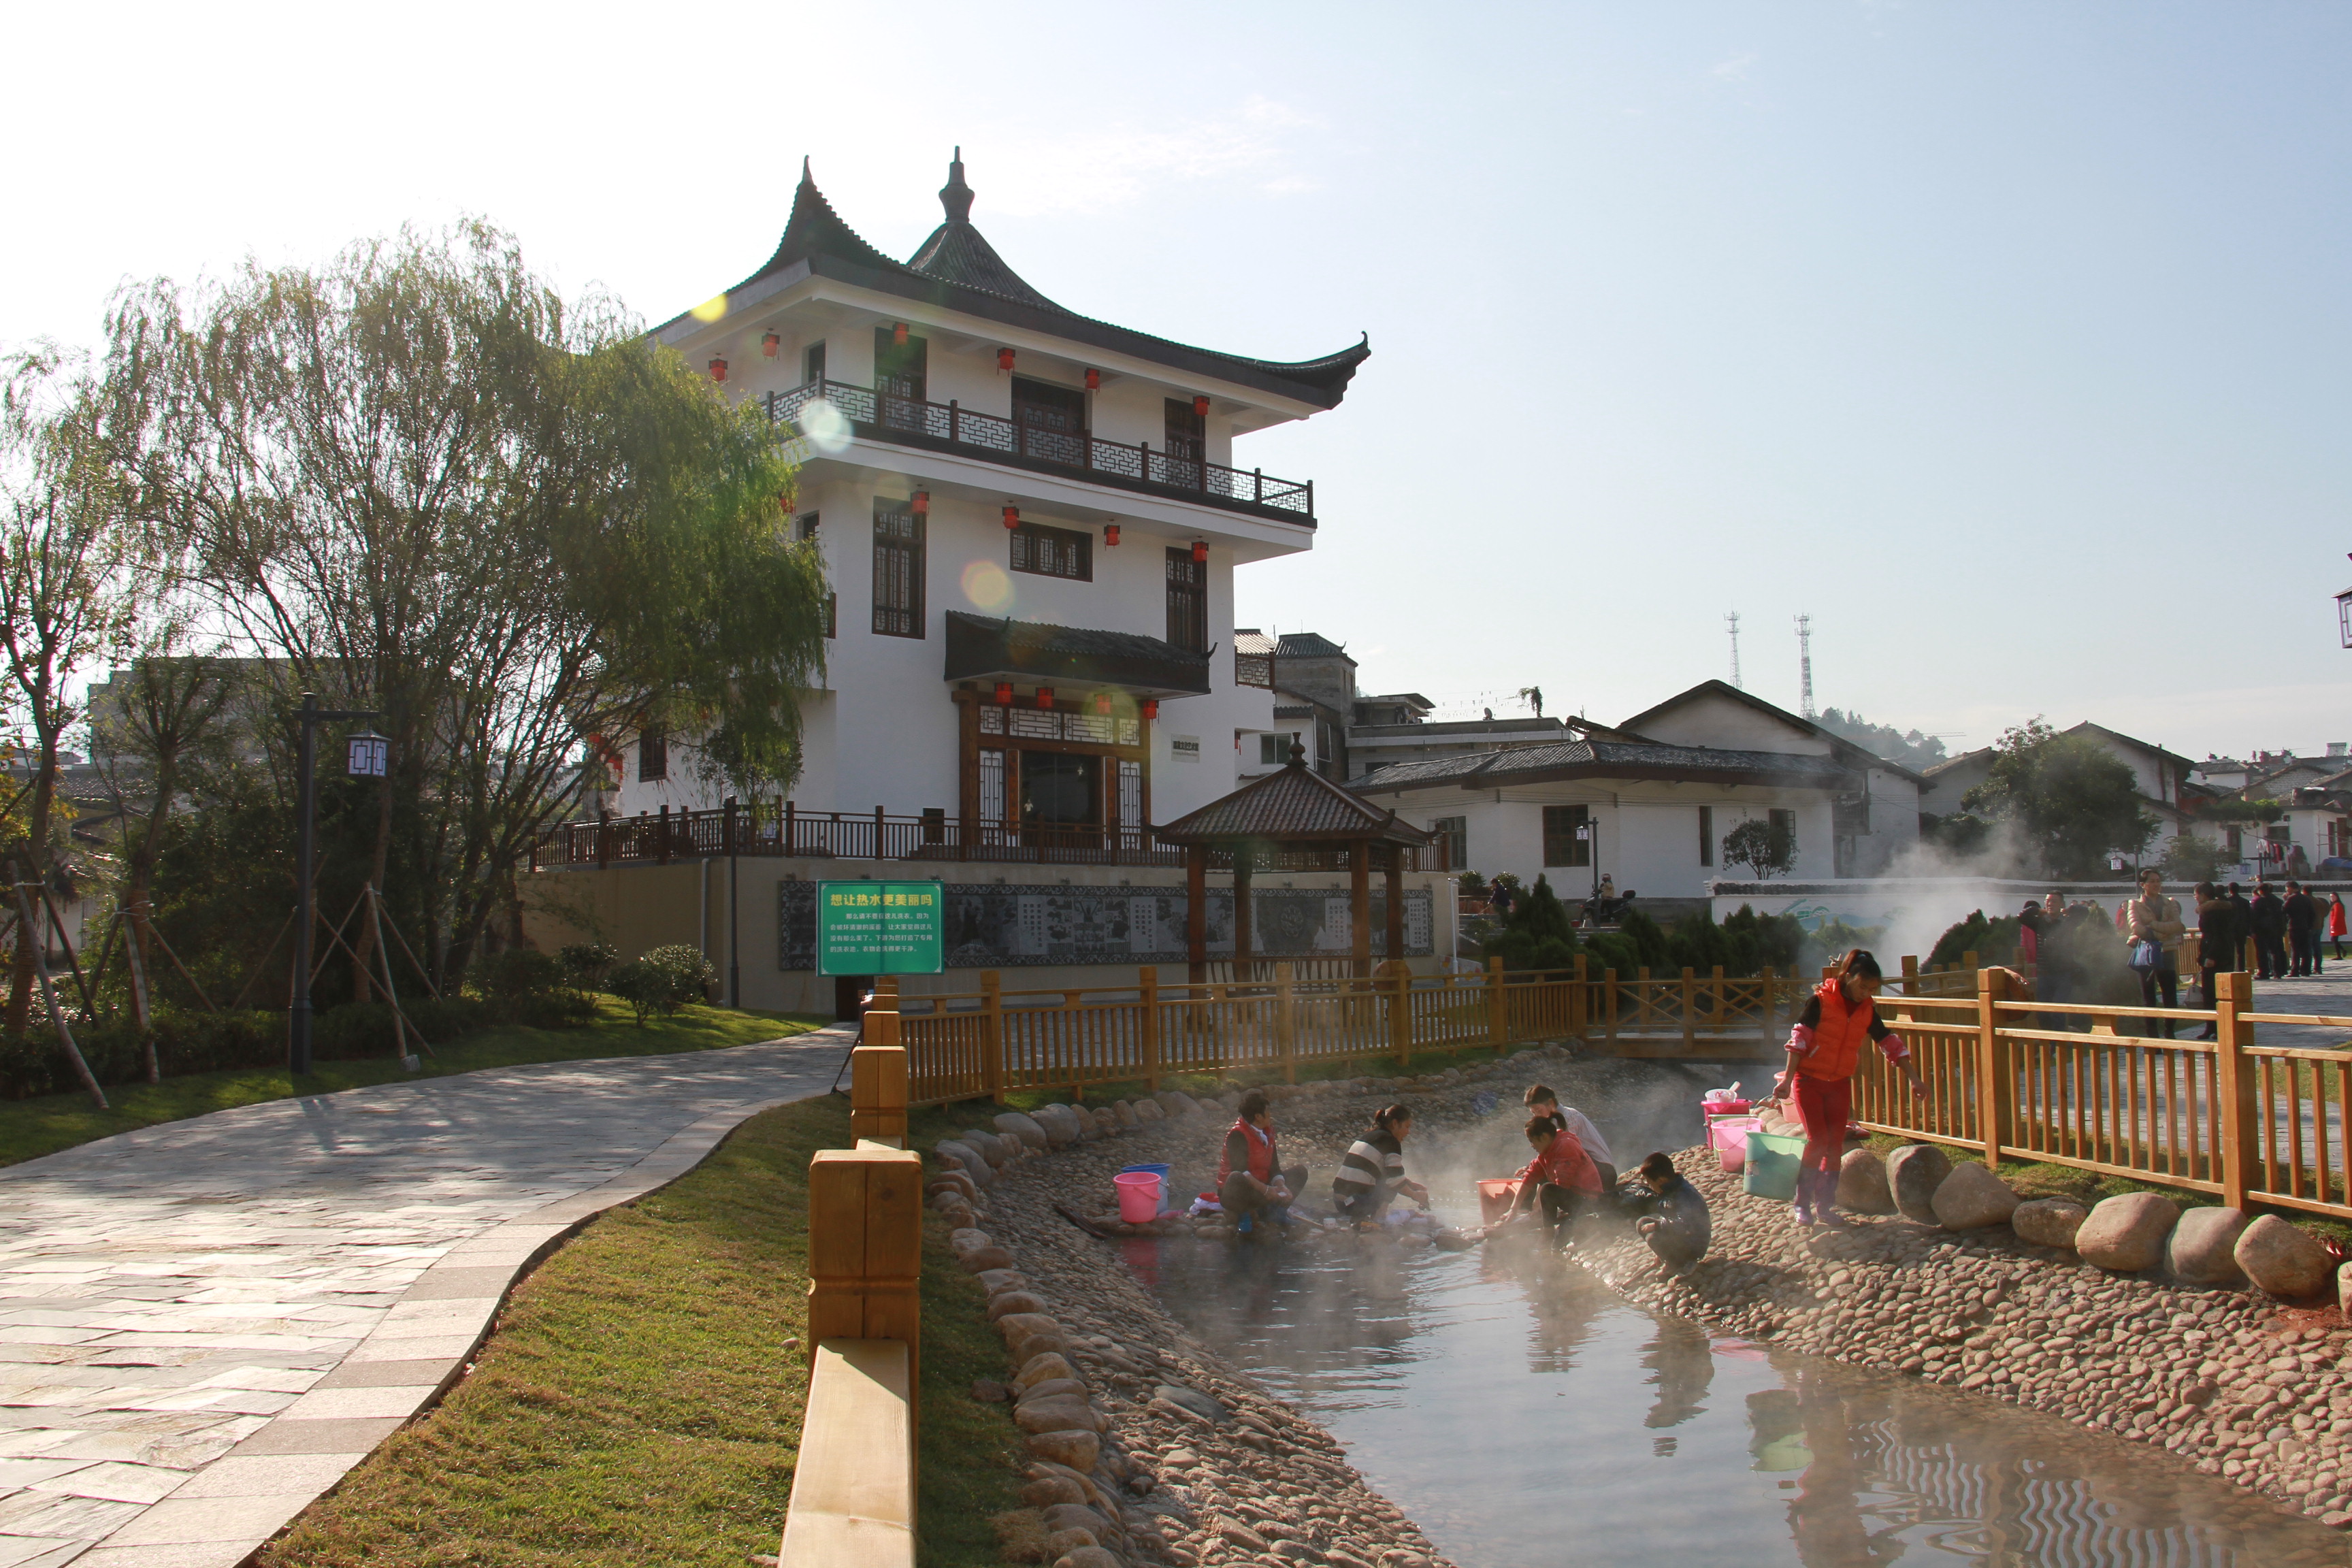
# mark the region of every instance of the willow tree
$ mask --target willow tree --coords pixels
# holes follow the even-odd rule
[[[824,576],[813,546],[792,542],[784,503],[793,477],[758,412],[731,405],[607,299],[570,302],[529,270],[509,237],[482,225],[363,242],[322,268],[247,268],[223,282],[187,291],[163,281],[124,294],[109,318],[111,428],[154,526],[197,562],[222,626],[279,672],[280,698],[310,689],[331,705],[376,710],[392,748],[376,809],[368,880],[382,889],[401,832],[406,897],[431,936],[436,969],[462,966],[533,837],[562,810],[584,737],[642,722],[695,723],[731,738],[730,766],[745,786],[788,780],[798,768],[798,697],[822,678]]]
[[[27,879],[47,885],[61,829],[57,798],[62,742],[82,716],[74,693],[75,678],[127,646],[148,577],[122,479],[96,450],[89,386],[81,373],[52,353],[15,356],[0,374],[0,701],[22,737],[27,782],[8,814],[6,856]],[[45,940],[35,903],[35,930],[19,930],[14,948],[10,992],[0,1027],[14,1037],[26,1030],[36,977],[36,943]],[[14,895],[0,895],[0,912],[16,913]]]

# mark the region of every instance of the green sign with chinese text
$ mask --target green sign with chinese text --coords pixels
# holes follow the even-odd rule
[[[817,899],[816,943],[819,973],[829,975],[873,975],[940,973],[943,967],[943,888],[938,881],[820,881]]]

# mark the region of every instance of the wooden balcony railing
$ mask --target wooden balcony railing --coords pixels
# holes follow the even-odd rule
[[[1183,851],[1160,842],[1150,826],[1087,824],[1040,826],[961,820],[938,809],[913,816],[807,811],[788,801],[781,805],[654,814],[560,825],[545,831],[531,851],[530,868],[655,863],[726,855],[852,859],[1129,866],[1181,868]],[[1442,845],[1406,850],[1406,870],[1444,869]],[[1268,869],[1332,868],[1295,856],[1273,858]]]
[[[1154,448],[1147,441],[1132,445],[1101,440],[1089,433],[1045,429],[960,405],[902,397],[839,381],[820,379],[789,391],[766,394],[765,405],[770,418],[806,432],[808,407],[822,400],[861,437],[917,446],[944,446],[1016,464],[1070,473],[1117,487],[1311,523],[1314,518],[1313,481],[1291,481]]]

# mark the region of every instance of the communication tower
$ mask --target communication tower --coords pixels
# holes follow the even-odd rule
[[[1801,614],[1794,617],[1801,648],[1801,716],[1809,721],[1815,719],[1812,679],[1810,656],[1810,614]]]
[[[1740,616],[1737,611],[1727,613],[1726,617],[1730,643],[1730,679],[1735,688],[1744,689],[1739,657],[1738,643]]]

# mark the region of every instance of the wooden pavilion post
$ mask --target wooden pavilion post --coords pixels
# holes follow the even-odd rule
[[[1370,839],[1356,839],[1349,842],[1350,874],[1350,930],[1353,974],[1359,978],[1370,977]]]
[[[1208,850],[1204,844],[1187,845],[1185,854],[1188,900],[1187,914],[1187,942],[1190,984],[1196,986],[1205,983],[1207,976],[1206,872]]]
[[[1232,851],[1234,866],[1234,956],[1233,977],[1237,984],[1254,981],[1254,911],[1252,906],[1253,854],[1247,842],[1237,842]]]
[[[1387,845],[1387,858],[1384,868],[1384,890],[1386,900],[1384,932],[1387,961],[1397,963],[1406,963],[1403,909],[1404,896],[1402,871],[1403,850],[1401,846]]]

